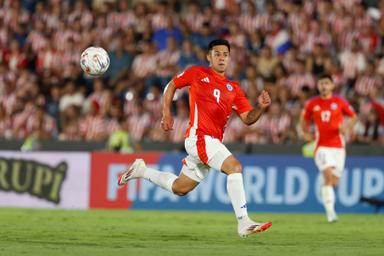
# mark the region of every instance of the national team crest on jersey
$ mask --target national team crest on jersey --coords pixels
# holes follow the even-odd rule
[[[319,111],[321,109],[319,105],[316,105],[313,110],[314,111]]]
[[[337,103],[332,103],[331,106],[332,111],[333,110],[337,109],[338,106]]]
[[[232,85],[228,83],[227,82],[226,86],[229,91],[232,91],[233,89]]]

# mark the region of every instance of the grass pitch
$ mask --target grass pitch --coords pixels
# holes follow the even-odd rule
[[[90,255],[94,256],[119,255],[176,255],[180,256],[189,255],[229,255],[233,256],[248,255],[349,255],[384,255],[384,215],[340,215],[340,222],[331,225],[325,221],[325,217],[321,214],[250,214],[256,220],[273,221],[273,226],[265,232],[250,237],[246,239],[240,239],[236,232],[236,222],[233,213],[203,212],[184,212],[170,211],[166,212],[150,211],[104,211],[100,210],[80,211],[14,209],[0,209],[0,256],[35,255],[66,255]]]

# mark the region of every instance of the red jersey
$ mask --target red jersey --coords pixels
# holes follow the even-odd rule
[[[355,115],[355,113],[352,108],[347,101],[337,96],[333,96],[328,99],[324,99],[320,97],[316,97],[309,100],[306,105],[303,113],[305,121],[309,122],[313,120],[316,126],[317,130],[317,147],[321,146],[341,148],[344,147],[344,141],[339,129],[340,129],[344,119],[344,115],[351,117]]]
[[[190,114],[189,127],[186,133],[186,137],[193,136],[201,136],[208,135],[218,139],[222,140],[225,127],[233,108],[239,114],[249,111],[253,109],[251,105],[245,96],[238,83],[230,80],[214,72],[211,68],[207,67],[192,66],[174,78],[173,81],[177,88],[181,88],[185,86],[189,86],[189,96]]]

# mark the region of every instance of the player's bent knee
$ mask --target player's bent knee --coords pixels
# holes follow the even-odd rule
[[[179,196],[186,196],[191,190],[188,188],[173,188],[174,195],[175,194]]]
[[[242,171],[242,166],[238,161],[234,166],[233,168],[233,172],[236,173],[241,173]]]

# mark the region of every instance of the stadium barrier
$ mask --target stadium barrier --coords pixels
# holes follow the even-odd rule
[[[282,154],[297,155],[301,154],[302,148],[302,144],[246,144],[240,142],[236,143],[225,144],[230,150],[231,152],[235,152],[241,154],[271,154],[269,155]],[[97,151],[105,151],[107,143],[106,141],[69,141],[47,140],[40,141],[41,151],[86,151],[90,152]],[[347,151],[348,155],[369,156],[369,155],[384,156],[384,146],[376,144],[369,145],[365,144],[349,144],[347,147]],[[140,141],[141,150],[147,152],[145,151],[176,152],[184,152],[184,145],[179,143]],[[0,139],[0,150],[19,150],[23,144],[23,140],[8,140]]]
[[[47,152],[25,153],[9,151],[0,151],[0,206],[66,208],[77,208],[81,209],[94,208],[137,209],[219,210],[228,211],[232,210],[226,190],[226,175],[212,170],[206,179],[193,191],[184,197],[175,196],[145,180],[134,180],[121,190],[117,188],[118,175],[136,158],[143,158],[149,166],[178,174],[184,154],[176,153],[160,153],[122,154],[95,152],[96,153]],[[249,211],[280,212],[323,212],[319,190],[319,175],[312,158],[306,158],[296,155],[241,155],[237,155],[244,167],[244,180]],[[373,208],[360,202],[361,196],[372,198],[384,198],[384,157],[348,156],[346,164],[346,170],[336,191],[338,212],[351,213],[373,213]]]

